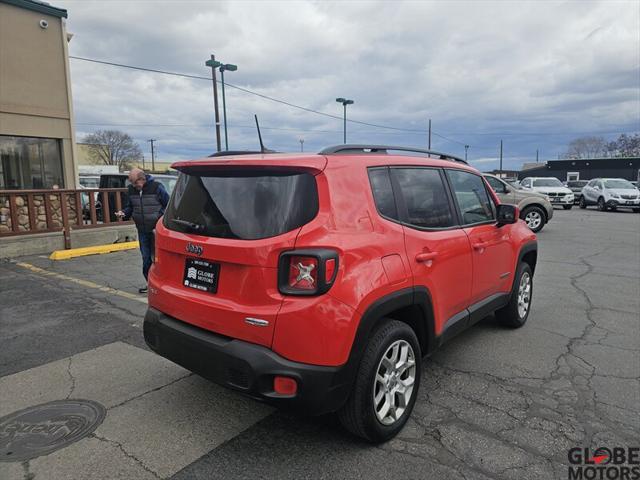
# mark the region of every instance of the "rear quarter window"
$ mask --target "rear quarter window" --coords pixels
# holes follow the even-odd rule
[[[382,168],[372,168],[368,171],[370,183],[375,203],[378,210],[381,215],[396,220],[398,219],[397,207],[395,201],[391,184],[388,167],[384,167]]]

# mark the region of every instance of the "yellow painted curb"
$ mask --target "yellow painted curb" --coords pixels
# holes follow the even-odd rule
[[[54,251],[49,258],[51,260],[65,260],[82,256],[98,254],[104,254],[113,252],[139,248],[139,241],[134,241],[132,242],[126,242],[80,248]]]

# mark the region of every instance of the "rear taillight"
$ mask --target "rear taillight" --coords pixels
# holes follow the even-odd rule
[[[322,294],[329,290],[335,279],[338,267],[338,255],[336,251],[327,249],[305,249],[281,253],[279,264],[278,283],[280,292],[289,295],[317,295]]]
[[[318,279],[318,259],[314,257],[298,256],[290,256],[289,258],[288,287],[308,291],[317,289]]]

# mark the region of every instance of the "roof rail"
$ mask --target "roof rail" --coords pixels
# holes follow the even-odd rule
[[[352,144],[345,144],[343,145],[339,145],[327,147],[318,153],[322,155],[345,154],[388,154],[389,151],[398,151],[420,153],[439,158],[439,159],[455,161],[467,164],[466,161],[458,157],[452,155],[431,150],[409,147],[382,145]]]

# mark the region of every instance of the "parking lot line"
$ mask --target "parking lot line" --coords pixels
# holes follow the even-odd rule
[[[75,283],[82,286],[108,293],[147,304],[147,298],[132,294],[132,293],[127,292],[98,284],[93,282],[46,270],[24,262],[15,262],[16,265],[37,274],[48,276]]]

